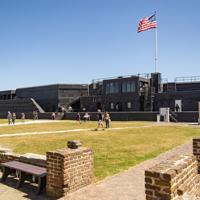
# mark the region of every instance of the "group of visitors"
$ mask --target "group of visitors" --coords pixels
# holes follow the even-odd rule
[[[86,112],[83,117],[83,121],[85,122],[89,120],[90,120],[90,116],[89,113]],[[81,125],[81,116],[79,112],[78,111],[76,118],[76,119]]]
[[[103,121],[105,121],[106,128],[109,128],[110,126],[110,120],[111,122],[110,114],[107,112],[102,113],[101,111],[98,111],[97,117],[98,119],[98,128],[103,128]]]
[[[10,125],[15,125],[15,122],[17,117],[15,112],[11,113],[9,110],[7,115],[8,123]],[[24,121],[25,119],[25,113],[21,113],[21,120]]]
[[[98,128],[102,128],[104,127],[103,123],[105,120],[105,127],[108,128],[110,127],[110,120],[111,122],[110,114],[107,112],[102,113],[99,109],[98,112],[97,116],[98,122]],[[90,120],[90,116],[89,113],[85,113],[83,117],[83,119],[86,123],[87,120]],[[76,120],[81,124],[82,123],[81,120],[81,114],[78,112],[76,116]]]
[[[9,110],[8,112],[7,119],[8,119],[8,123],[9,125],[13,124],[14,126],[16,118],[16,114],[13,112],[12,114]]]

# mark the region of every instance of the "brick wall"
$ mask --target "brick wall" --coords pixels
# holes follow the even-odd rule
[[[41,155],[37,154],[30,153],[24,154],[22,155],[13,153],[10,149],[0,148],[0,164],[6,162],[12,161],[14,160],[19,161],[30,164],[41,167],[46,167],[46,156]]]
[[[199,176],[197,172],[197,164],[196,157],[191,155],[183,155],[181,156],[173,157],[145,171],[145,186],[146,200],[169,200],[174,199],[187,193],[194,194],[195,194],[197,190],[197,186],[199,182]]]
[[[92,183],[93,175],[93,154],[91,149],[83,147],[80,147],[76,149],[66,148],[66,149],[49,152],[47,152],[47,187],[46,187],[48,195],[54,197],[62,197],[67,195],[67,194],[76,190]]]
[[[196,158],[196,159],[198,163],[198,172],[200,175],[200,138],[194,138],[193,141],[193,153]]]
[[[0,164],[6,162],[15,160],[19,160],[19,158],[20,156],[16,154],[10,153],[12,152],[4,153],[1,152],[0,155]]]

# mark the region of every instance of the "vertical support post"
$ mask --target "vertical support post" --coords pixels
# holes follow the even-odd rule
[[[166,108],[166,122],[169,123],[170,121],[170,108]]]
[[[157,33],[157,26],[155,29],[155,72],[159,71],[158,70],[158,65],[157,67],[158,62],[157,64],[158,60],[158,51],[157,50],[158,46]],[[156,16],[156,11],[155,13],[155,18]]]

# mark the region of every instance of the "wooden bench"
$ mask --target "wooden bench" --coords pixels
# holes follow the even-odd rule
[[[28,180],[28,177],[29,179],[31,174],[31,177],[38,178],[38,187],[37,194],[40,194],[46,185],[46,174],[47,176],[46,168],[44,168],[32,165],[17,161],[11,161],[9,162],[3,163],[1,164],[3,171],[2,178],[2,182],[5,182],[9,174],[10,175],[13,173],[17,173],[19,177],[19,181],[17,185],[17,188],[21,187],[25,180]]]

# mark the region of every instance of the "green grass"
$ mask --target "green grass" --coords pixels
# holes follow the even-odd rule
[[[21,153],[33,152],[34,153],[45,154],[47,151],[54,150],[66,147],[67,141],[73,139],[80,140],[84,146],[91,147],[94,152],[94,171],[96,180],[101,180],[106,177],[123,171],[145,160],[155,157],[161,153],[173,148],[190,140],[195,136],[200,135],[200,130],[194,127],[174,126],[155,126],[148,128],[132,128],[120,130],[111,130],[111,129],[103,131],[87,131],[68,133],[63,133],[44,135],[36,135],[1,138],[0,143],[3,146],[12,148],[14,152]],[[40,131],[46,130],[47,128],[55,130],[63,129],[64,127],[69,129],[74,128],[84,128],[88,127],[92,128],[96,127],[96,122],[91,122],[84,124],[73,123],[65,121],[60,123],[45,124],[47,125],[41,124],[36,127],[38,131],[40,125]],[[129,127],[145,125],[146,124],[151,125],[151,123],[139,122],[112,122],[112,127]],[[26,125],[23,127],[14,127],[21,130],[22,129],[29,128],[34,129],[33,125]]]
[[[58,122],[52,123],[33,124],[20,125],[12,126],[13,125],[9,126],[0,127],[0,135],[3,134],[21,133],[28,132],[33,132],[52,131],[66,130],[75,129],[84,129],[93,128],[93,129],[97,128],[97,122],[84,122],[81,124],[80,124],[76,121],[63,120]],[[149,124],[149,122],[112,122],[111,127],[124,127],[139,126]]]
[[[0,124],[8,124],[8,119],[0,119]],[[17,123],[18,122],[22,122],[22,120],[20,119],[16,119],[15,123],[16,122]],[[27,122],[28,121],[33,121],[31,120],[25,119],[27,120],[23,120]]]
[[[6,119],[0,119],[0,124],[8,123],[8,120]]]

